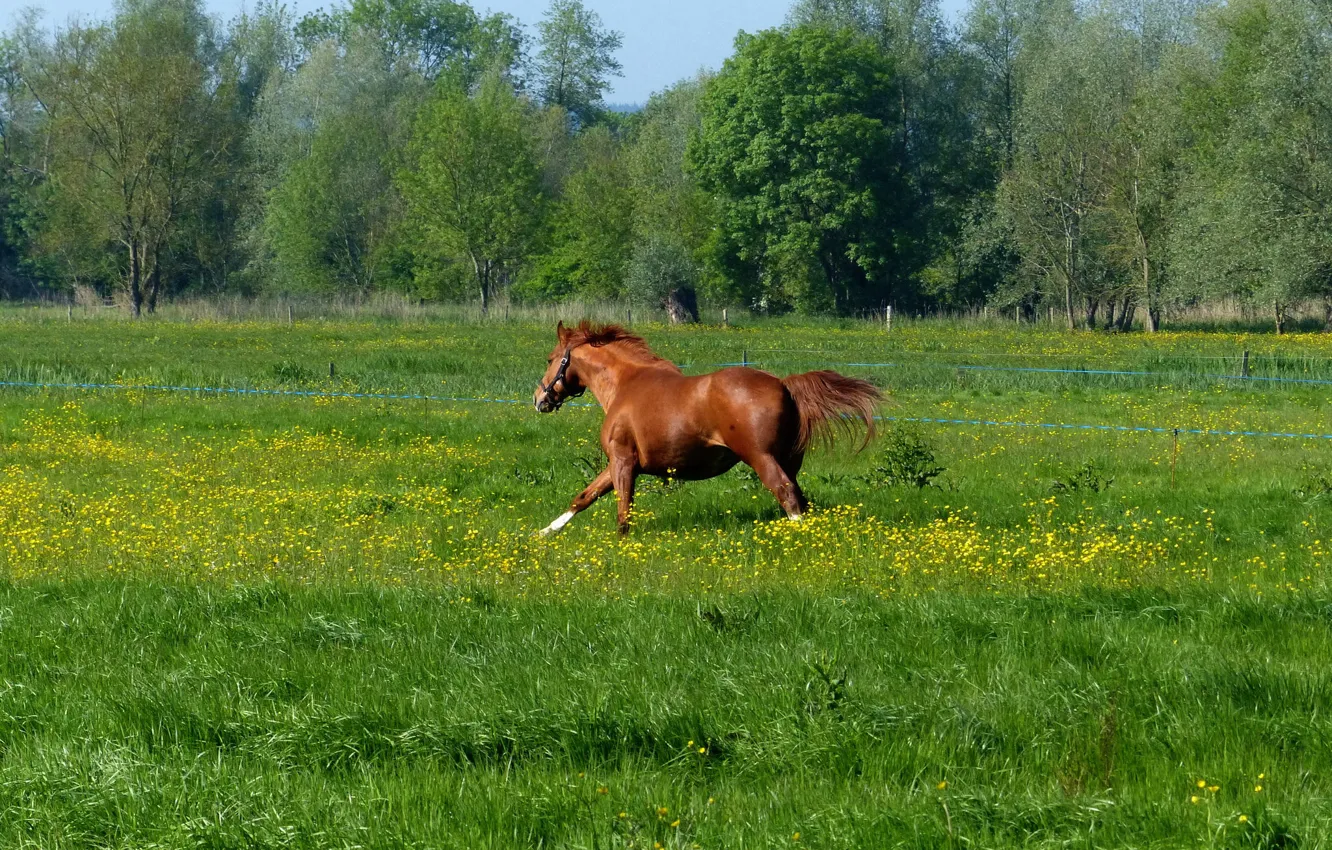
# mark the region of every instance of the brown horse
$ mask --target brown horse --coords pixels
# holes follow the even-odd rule
[[[791,519],[798,519],[808,506],[796,479],[811,440],[832,426],[849,426],[859,419],[867,427],[866,442],[874,435],[874,409],[883,396],[871,383],[829,371],[815,371],[781,378],[753,368],[729,368],[706,375],[686,377],[676,365],[653,354],[643,339],[616,325],[595,327],[584,321],[574,329],[557,328],[558,342],[550,356],[548,369],[533,395],[537,412],[554,412],[567,400],[590,390],[605,412],[600,442],[609,464],[555,521],[540,534],[553,534],[613,488],[617,493],[619,532],[627,533],[636,476],[643,474],[696,481],[720,475],[741,461],[752,467]]]

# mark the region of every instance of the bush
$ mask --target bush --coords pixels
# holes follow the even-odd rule
[[[909,484],[921,489],[931,484],[933,479],[945,471],[944,467],[937,465],[933,447],[923,439],[919,433],[910,429],[896,428],[885,436],[874,469],[867,477],[870,483],[882,485]]]
[[[663,306],[669,311],[673,322],[699,321],[695,289],[698,277],[698,269],[688,250],[677,241],[653,235],[638,246],[630,263],[626,281],[626,291],[633,301],[654,307]]]

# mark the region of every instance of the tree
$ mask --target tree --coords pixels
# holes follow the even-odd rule
[[[1332,120],[1332,72],[1327,63],[1327,44],[1332,35],[1332,12],[1311,0],[1238,0],[1217,11],[1208,22],[1208,46],[1220,61],[1202,70],[1186,90],[1186,108],[1192,115],[1199,136],[1192,152],[1193,167],[1182,192],[1181,213],[1173,241],[1172,268],[1199,295],[1237,295],[1269,306],[1278,334],[1284,330],[1288,307],[1296,300],[1313,297],[1324,301],[1327,326],[1332,330]]]
[[[417,122],[409,150],[411,166],[399,172],[398,180],[421,235],[425,251],[465,258],[471,265],[483,315],[487,313],[492,295],[528,256],[538,227],[541,204],[539,166],[533,149],[527,107],[507,82],[494,72],[486,76],[474,97],[451,87],[440,88]]]
[[[900,266],[914,271],[897,282],[892,299],[899,304],[960,303],[979,296],[963,278],[962,243],[972,201],[978,193],[993,190],[999,171],[978,139],[986,138],[979,124],[985,92],[981,64],[954,39],[936,0],[801,0],[791,14],[798,23],[847,28],[868,37],[893,64],[896,81],[896,132],[892,149],[882,154],[898,161],[913,204],[896,230]]]
[[[377,47],[386,71],[407,70],[431,81],[450,73],[462,84],[471,84],[492,67],[509,72],[521,58],[524,38],[516,22],[509,16],[497,13],[483,18],[469,5],[451,0],[353,0],[349,6],[307,14],[294,28],[295,37],[309,56],[322,42],[333,41],[345,44],[357,41]]]
[[[701,109],[703,126],[689,146],[688,159],[703,188],[717,195],[721,204],[719,242],[730,258],[721,261],[761,282],[763,294],[774,303],[789,303],[805,309],[844,312],[892,298],[894,283],[909,280],[914,272],[912,248],[899,244],[899,233],[908,227],[914,203],[898,155],[900,104],[892,62],[870,41],[849,31],[797,26],[790,30],[739,36],[735,54],[706,88]]]
[[[1077,23],[1064,39],[1054,40],[1034,64],[1018,115],[1017,149],[1012,169],[1005,175],[998,197],[1001,212],[1011,224],[1027,273],[1046,283],[1061,301],[1069,329],[1076,327],[1075,301],[1085,301],[1088,325],[1094,321],[1096,308],[1106,291],[1116,286],[1101,250],[1107,237],[1102,215],[1112,179],[1116,133],[1134,92],[1133,82],[1125,76],[1130,45],[1123,32],[1104,16]]]
[[[623,294],[625,269],[633,249],[634,199],[620,145],[605,127],[595,127],[582,132],[575,142],[573,171],[564,182],[562,195],[553,211],[549,252],[538,261],[530,289],[556,299],[572,295],[592,299],[614,298]]]
[[[345,292],[358,297],[407,275],[394,255],[401,243],[402,204],[394,180],[400,147],[406,142],[421,83],[418,77],[388,69],[379,62],[377,44],[358,39],[346,45],[324,42],[294,76],[266,93],[253,133],[257,160],[265,175],[267,207],[258,227],[265,252],[255,260],[272,264],[252,271],[281,291]]]
[[[717,222],[717,209],[713,198],[700,187],[697,177],[684,166],[690,137],[701,129],[700,106],[706,78],[685,81],[654,95],[632,121],[625,156],[634,208],[634,240],[639,249],[650,243],[667,243],[685,252],[690,262],[689,280],[700,287],[706,296],[733,301],[737,293],[727,290],[724,279],[708,262],[713,252],[712,240]]]
[[[145,304],[152,312],[162,289],[164,257],[188,210],[209,187],[210,177],[232,140],[217,135],[217,87],[210,85],[216,70],[216,44],[212,27],[197,0],[127,0],[109,25],[73,25],[58,34],[43,62],[32,70],[31,85],[51,118],[51,187],[68,206],[68,221],[82,220],[88,230],[102,233],[120,245],[125,257],[123,278],[133,316],[139,316]]]
[[[581,0],[553,0],[543,19],[538,25],[539,47],[535,69],[540,96],[545,104],[562,108],[583,125],[591,124],[599,114],[610,76],[620,76],[621,66],[613,55],[622,45],[621,33],[604,29],[599,15],[584,6]]]

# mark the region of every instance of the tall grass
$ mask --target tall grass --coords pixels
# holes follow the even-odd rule
[[[1183,435],[1177,454],[1170,434],[908,424],[909,438],[811,457],[801,478],[818,509],[801,527],[786,523],[770,496],[743,469],[706,483],[643,484],[633,533],[619,540],[608,501],[579,517],[558,539],[533,538],[583,486],[598,462],[599,411],[577,406],[543,418],[521,404],[0,388],[0,846],[56,848],[159,847],[1319,847],[1329,843],[1332,761],[1323,709],[1332,653],[1328,564],[1332,441]],[[642,327],[652,346],[699,372],[740,356],[783,373],[828,365],[868,376],[892,391],[885,416],[1331,433],[1322,385],[1237,383],[1211,378],[1249,351],[1254,374],[1327,376],[1332,338],[1232,334],[1072,335],[998,325],[759,322],[746,318],[727,328]],[[475,398],[528,398],[554,340],[549,316],[502,322],[266,317],[108,322],[39,313],[0,317],[0,380],[391,391]],[[956,369],[963,363],[1124,367],[1164,373],[1156,377]],[[919,489],[898,471],[927,453],[941,472]]]

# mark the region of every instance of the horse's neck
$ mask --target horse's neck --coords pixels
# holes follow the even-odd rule
[[[642,362],[621,356],[605,348],[595,350],[595,354],[585,358],[585,372],[584,383],[603,409],[608,409],[624,385],[632,380],[645,369],[652,368],[652,364]]]

